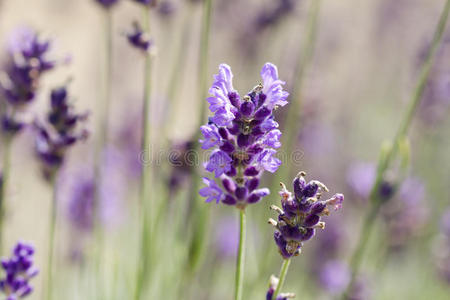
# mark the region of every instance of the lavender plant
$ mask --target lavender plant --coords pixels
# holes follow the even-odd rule
[[[34,266],[33,257],[35,250],[33,246],[29,244],[21,242],[18,242],[13,250],[10,258],[3,258],[1,261],[1,266],[5,274],[0,279],[0,292],[6,296],[6,300],[15,300],[24,298],[32,293],[33,289],[29,282],[34,277],[38,274],[38,269]]]
[[[304,243],[312,238],[315,234],[316,229],[325,229],[325,224],[320,218],[330,214],[329,206],[333,206],[335,211],[341,208],[344,198],[344,194],[337,194],[326,200],[321,200],[322,194],[328,192],[328,188],[322,183],[316,180],[312,180],[307,183],[305,179],[306,173],[301,171],[293,180],[293,186],[294,194],[287,190],[285,185],[281,183],[282,189],[280,192],[282,209],[274,205],[270,208],[279,213],[278,221],[269,218],[269,223],[275,226],[274,239],[281,255],[284,259],[280,273],[279,281],[271,299],[276,299],[283,285],[289,266],[291,258],[300,254]]]
[[[70,103],[66,87],[60,87],[52,90],[50,98],[50,110],[47,114],[45,123],[36,121],[34,126],[36,131],[35,150],[37,156],[41,164],[41,170],[44,177],[49,184],[53,186],[53,198],[51,206],[51,214],[49,231],[49,235],[47,281],[47,299],[52,299],[52,285],[53,281],[52,277],[53,269],[53,252],[55,237],[55,228],[57,220],[57,175],[64,162],[67,151],[79,141],[87,139],[88,132],[84,129],[80,129],[80,123],[83,123],[87,117],[86,113],[79,114],[74,111],[74,107]]]
[[[148,36],[150,36],[150,8],[155,4],[154,1],[134,1],[143,4],[144,20],[144,26],[142,29],[136,22],[134,26],[134,31],[126,35],[131,46],[142,51],[145,59],[144,64],[144,88],[143,99],[142,122],[141,153],[148,153],[148,147],[152,147],[152,143],[150,126],[151,88],[151,79],[152,57],[149,51],[151,42]],[[151,168],[147,165],[143,165],[141,170],[140,187],[140,209],[141,213],[140,244],[140,251],[138,257],[138,263],[136,283],[136,287],[134,293],[134,299],[141,299],[144,291],[143,287],[148,278],[150,266],[149,257],[149,253],[151,237],[151,212],[150,205],[152,202],[152,193],[149,188],[149,183],[152,182],[152,173]]]
[[[200,190],[200,195],[206,198],[206,202],[216,201],[227,205],[236,206],[240,211],[240,239],[236,278],[236,288],[235,299],[241,299],[242,293],[244,263],[245,223],[245,206],[258,202],[270,193],[268,188],[259,188],[260,178],[264,171],[274,173],[281,164],[280,160],[274,156],[281,145],[280,141],[281,133],[277,128],[279,124],[274,120],[273,112],[276,107],[287,105],[288,93],[283,88],[284,82],[279,79],[276,66],[270,63],[266,63],[261,70],[262,83],[254,87],[249,93],[241,97],[233,87],[233,75],[229,66],[225,64],[219,65],[219,73],[215,75],[213,84],[209,91],[212,96],[207,99],[210,104],[209,108],[214,114],[207,125],[200,126],[203,137],[200,141],[203,149],[207,150],[212,149],[209,159],[205,166],[206,171],[214,173],[215,177],[221,180],[222,188],[214,180],[206,177],[202,179],[207,186]]]
[[[43,74],[54,68],[55,62],[47,57],[51,47],[51,40],[43,40],[34,30],[27,28],[21,28],[11,35],[10,45],[7,50],[8,58],[3,70],[0,74],[0,103],[1,135],[3,146],[3,157],[2,184],[0,187],[0,252],[3,240],[2,233],[4,212],[3,210],[9,178],[10,168],[10,157],[11,147],[13,140],[21,130],[25,127],[26,123],[20,116],[35,99],[40,86],[40,80]]]

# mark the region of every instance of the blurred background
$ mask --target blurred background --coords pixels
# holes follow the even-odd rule
[[[278,179],[288,184],[299,170],[307,171],[309,178],[322,180],[332,191],[345,193],[347,199],[342,210],[327,219],[327,228],[306,244],[300,257],[293,260],[284,290],[296,293],[299,299],[335,299],[349,282],[348,261],[356,242],[374,179],[380,147],[387,140],[392,139],[409,102],[445,0],[321,0],[314,48],[295,99],[300,103],[296,124],[283,124],[282,128],[299,127],[294,149],[303,155],[295,161],[287,161],[294,173]],[[69,90],[79,111],[89,111],[90,138],[70,152],[58,182],[59,216],[57,230],[55,289],[59,299],[99,299],[96,289],[101,288],[105,299],[130,299],[138,246],[137,203],[140,162],[140,125],[143,83],[143,55],[129,46],[125,35],[133,21],[141,18],[141,9],[132,1],[121,0],[113,9],[113,52],[111,110],[108,146],[102,155],[105,177],[102,187],[101,215],[105,225],[101,285],[95,284],[92,262],[92,229],[90,216],[94,156],[103,80],[104,32],[103,12],[95,0],[1,0],[0,5],[0,40],[5,61],[8,42],[15,29],[25,26],[33,28],[44,37],[52,39],[52,57],[63,63],[43,78],[37,98],[28,112],[30,119],[41,116],[47,111],[50,90],[70,80]],[[148,298],[181,299],[230,299],[233,291],[238,229],[238,221],[235,209],[212,203],[203,204],[211,214],[206,225],[207,238],[197,266],[190,271],[184,266],[190,243],[184,231],[189,214],[189,189],[191,180],[178,154],[189,149],[189,143],[198,131],[199,106],[201,101],[198,81],[202,1],[161,1],[151,12],[154,63],[151,101],[153,142],[152,154],[161,158],[155,166],[155,199],[167,202],[156,218],[152,271],[153,275],[147,287]],[[382,209],[366,252],[353,299],[450,299],[450,215],[445,213],[450,207],[450,118],[450,29],[448,25],[410,131],[410,162],[397,193]],[[306,47],[312,0],[214,0],[212,14],[208,82],[209,87],[220,63],[227,63],[233,68],[235,89],[246,92],[259,82],[259,69],[268,61],[276,64],[288,91],[292,92],[297,84],[296,67]],[[42,178],[35,159],[33,134],[27,130],[14,141],[5,226],[5,248],[10,250],[18,239],[32,242],[36,247],[36,265],[42,270],[45,264],[51,188]],[[267,208],[280,200],[274,190],[272,195],[248,210],[248,241],[244,299],[264,299],[270,275],[278,273],[282,261],[272,240],[273,230],[266,220],[274,214]],[[29,299],[42,299],[42,275],[34,280],[35,291]],[[287,106],[278,112],[280,120],[291,107]],[[267,173],[266,186],[273,179]]]

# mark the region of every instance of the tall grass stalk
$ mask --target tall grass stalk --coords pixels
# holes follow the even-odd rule
[[[0,254],[3,255],[4,239],[4,230],[3,230],[5,214],[5,204],[10,174],[10,165],[12,140],[9,136],[5,135],[3,138],[3,156],[2,160],[3,160],[2,178],[2,182],[0,182]]]
[[[150,123],[151,103],[151,92],[152,68],[151,54],[146,52],[144,67],[144,94],[142,116],[141,159],[146,153],[150,156],[146,157],[142,162],[140,185],[139,206],[140,216],[140,249],[138,255],[137,273],[136,284],[134,299],[142,299],[144,290],[143,287],[148,278],[150,265],[150,257],[149,253],[151,238],[151,218],[152,193],[148,187],[152,180],[151,155],[152,151]],[[145,6],[144,7],[143,17],[144,31],[150,35],[150,8]],[[150,160],[146,162],[147,157]]]
[[[354,282],[360,268],[364,252],[367,246],[378,213],[384,201],[380,196],[379,191],[386,172],[397,155],[399,148],[399,144],[403,138],[407,135],[409,129],[413,118],[424,92],[425,87],[439,46],[441,42],[443,34],[445,30],[450,8],[450,0],[447,0],[439,19],[432,41],[431,46],[423,63],[417,83],[407,110],[393,139],[392,146],[385,155],[381,155],[378,164],[375,182],[369,196],[370,202],[370,207],[365,217],[356,247],[350,259],[350,265],[352,272],[352,276],[350,288]],[[348,289],[343,296],[344,299],[349,291]]]
[[[49,236],[48,234],[48,247],[47,252],[48,250],[47,265],[47,276],[46,280],[45,299],[51,300],[53,295],[53,272],[54,256],[55,238],[55,234],[57,219],[57,213],[58,209],[57,205],[58,203],[57,196],[58,192],[57,188],[58,182],[58,172],[53,175],[50,182],[52,187],[52,197],[50,211]]]

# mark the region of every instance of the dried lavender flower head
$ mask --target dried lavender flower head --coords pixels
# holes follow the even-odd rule
[[[276,276],[272,275],[270,278],[269,283],[269,288],[266,294],[266,300],[272,300],[273,295],[278,285],[279,281],[279,280]],[[275,300],[286,300],[290,299],[295,298],[295,294],[291,293],[280,293],[276,298]]]
[[[146,32],[144,32],[140,24],[136,21],[134,22],[133,23],[133,30],[128,33],[127,34],[127,38],[131,46],[137,49],[141,50],[145,52],[149,51],[149,50],[153,43],[151,39]]]
[[[1,106],[0,114],[2,129],[4,133],[12,136],[16,134],[23,128],[25,124],[20,118],[20,113],[24,110],[25,106],[33,101],[39,88],[39,84],[41,75],[54,68],[55,62],[47,58],[51,45],[50,41],[41,39],[39,35],[33,30],[29,28],[24,27],[16,30],[12,35],[9,42],[8,53],[8,58],[3,68],[4,72],[0,72],[0,93],[2,94],[1,101],[6,101]]]
[[[80,124],[87,120],[87,113],[80,114],[75,112],[73,107],[70,103],[66,87],[60,87],[52,90],[50,100],[50,110],[47,115],[45,123],[35,122],[36,135],[35,144],[35,150],[37,155],[41,162],[43,175],[48,180],[52,180],[55,174],[59,169],[63,163],[66,151],[77,142],[86,139],[88,135],[87,130],[79,128]]]
[[[119,0],[94,0],[101,5],[106,8],[109,8],[118,3]]]
[[[283,258],[288,259],[293,256],[299,255],[304,242],[309,240],[314,236],[316,228],[325,229],[325,223],[321,221],[321,217],[330,213],[328,206],[333,206],[335,211],[341,208],[344,198],[344,194],[336,194],[332,197],[326,200],[321,200],[322,192],[328,192],[327,186],[317,180],[313,180],[307,183],[305,179],[306,173],[300,172],[294,180],[293,185],[294,194],[288,191],[285,185],[281,183],[282,189],[280,192],[282,208],[273,205],[271,208],[279,213],[278,222],[271,218],[268,222],[275,227],[274,239]]]
[[[266,187],[258,189],[260,177],[264,171],[275,172],[281,164],[280,160],[275,157],[276,149],[281,147],[279,125],[274,119],[273,112],[277,107],[286,105],[288,94],[283,88],[284,82],[279,79],[277,67],[270,63],[266,63],[263,67],[261,72],[262,82],[254,87],[249,93],[241,97],[237,91],[233,88],[231,68],[225,64],[219,65],[219,74],[215,75],[213,84],[209,91],[212,96],[207,99],[210,111],[215,114],[206,125],[200,127],[203,137],[200,141],[203,150],[213,150],[205,167],[207,171],[215,174],[215,178],[220,179],[222,187],[218,187],[216,181],[205,177],[203,182],[208,186],[200,190],[200,195],[206,198],[206,202],[214,201],[242,208],[249,204],[255,203],[270,193]]]
[[[0,277],[0,291],[5,295],[7,300],[13,300],[23,298],[29,295],[33,291],[33,287],[29,283],[30,279],[34,277],[38,274],[38,270],[33,266],[33,256],[35,251],[33,246],[22,242],[18,242],[13,250],[10,258],[3,258],[1,261],[1,266],[5,273],[4,277]]]

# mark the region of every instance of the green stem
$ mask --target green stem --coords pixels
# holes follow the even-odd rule
[[[94,167],[95,192],[94,197],[94,205],[93,209],[96,234],[98,239],[101,239],[101,225],[99,209],[101,198],[101,187],[103,176],[102,168],[103,162],[103,152],[108,141],[108,135],[110,107],[112,80],[112,51],[113,47],[112,43],[113,39],[112,28],[112,12],[110,9],[102,10],[104,14],[104,42],[105,48],[104,67],[103,98],[103,103],[99,120],[98,128],[99,132],[99,137],[96,149]]]
[[[4,136],[3,160],[2,179],[0,183],[0,254],[3,254],[4,238],[3,233],[3,229],[5,214],[5,204],[7,191],[7,187],[9,179],[10,173],[10,166],[11,146],[12,142],[10,137]]]
[[[52,189],[52,200],[51,205],[49,230],[48,245],[47,275],[47,280],[46,299],[51,300],[52,296],[53,276],[53,262],[54,258],[53,256],[55,240],[55,233],[57,218],[57,172],[53,177],[51,181]]]
[[[146,53],[144,68],[144,93],[142,119],[141,155],[145,155],[147,152],[150,161],[143,162],[141,174],[139,203],[141,215],[140,244],[140,252],[138,256],[137,277],[134,299],[142,299],[143,289],[144,284],[147,280],[149,268],[149,248],[151,239],[150,232],[151,213],[150,209],[152,194],[149,189],[149,183],[151,183],[151,166],[147,165],[151,163],[152,156],[151,153],[151,135],[150,124],[151,102],[151,57],[150,53]],[[144,31],[150,34],[150,7],[144,7]]]
[[[245,210],[243,207],[240,211],[240,226],[239,247],[238,252],[236,269],[235,286],[235,300],[242,300],[243,290],[244,275],[245,255],[245,251],[246,229],[246,221]]]
[[[279,277],[279,281],[277,286],[272,296],[272,300],[275,300],[280,292],[282,288],[288,271],[290,263],[290,259],[284,259],[280,272]]]
[[[394,138],[392,145],[386,156],[381,158],[378,165],[375,183],[370,194],[370,200],[371,206],[364,221],[357,245],[350,261],[350,265],[352,270],[352,278],[351,283],[353,283],[358,273],[362,261],[362,257],[371,234],[373,225],[380,208],[383,203],[382,199],[379,194],[379,190],[383,180],[386,171],[397,154],[400,140],[407,134],[413,118],[422,97],[433,63],[445,29],[450,9],[450,0],[447,0],[442,12],[434,34],[431,46],[424,62],[422,66],[420,75],[407,112],[402,120]],[[344,294],[344,299],[349,291],[348,289]],[[349,288],[352,287],[350,283]]]

